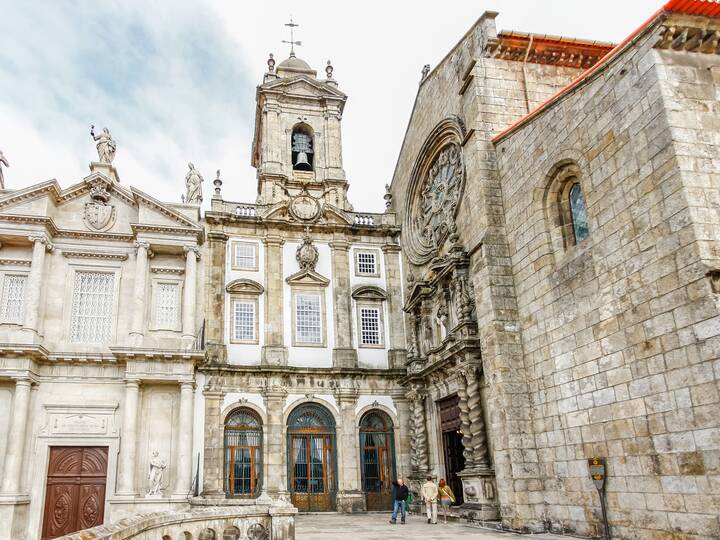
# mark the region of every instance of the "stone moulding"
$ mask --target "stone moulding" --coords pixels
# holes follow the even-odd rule
[[[0,259],[0,266],[31,266],[32,260],[8,259]]]
[[[192,508],[186,510],[143,513],[111,523],[62,536],[57,540],[124,540],[154,538],[172,531],[172,538],[178,537],[186,531],[190,532],[193,538],[198,538],[203,529],[210,528],[216,530],[216,537],[220,538],[225,527],[241,525],[248,530],[253,530],[254,538],[258,540],[295,540],[295,516],[298,510],[292,506],[278,505],[243,505],[241,506],[227,506]]]
[[[183,275],[185,271],[184,268],[172,267],[151,267],[151,273],[164,274],[179,275]]]
[[[67,258],[91,258],[100,259],[119,260],[123,261],[128,259],[128,254],[123,252],[97,251],[71,250],[63,249],[62,252],[63,256]]]

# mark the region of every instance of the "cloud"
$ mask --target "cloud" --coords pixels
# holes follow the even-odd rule
[[[0,50],[0,146],[12,163],[5,177],[11,187],[21,187],[55,176],[65,186],[87,175],[87,164],[97,156],[88,132],[91,122],[99,129],[108,126],[119,145],[115,162],[123,183],[136,185],[165,200],[178,200],[184,188],[183,182],[187,161],[193,161],[204,171],[231,166],[238,154],[250,152],[241,144],[252,124],[253,81],[248,80],[236,47],[224,32],[216,15],[199,4],[164,5],[153,3],[51,2],[39,7],[29,3],[16,3],[3,16],[3,46]],[[240,149],[231,158],[227,151],[229,145]]]

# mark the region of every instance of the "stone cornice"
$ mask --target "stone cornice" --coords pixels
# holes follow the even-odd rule
[[[205,356],[205,351],[201,350],[173,349],[152,349],[124,347],[109,347],[110,350],[115,358],[125,360],[160,360],[183,361],[187,360],[200,361],[204,360]]]
[[[32,262],[31,260],[10,259],[2,258],[0,260],[0,266],[31,266]]]
[[[65,249],[61,249],[63,256],[67,258],[88,258],[99,259],[118,260],[122,261],[128,259],[128,252],[94,251],[83,250]]]
[[[172,267],[161,267],[157,266],[155,267],[151,267],[150,271],[153,273],[162,274],[178,275],[182,275],[186,272],[184,268]]]
[[[196,236],[201,239],[203,233],[202,229],[197,227],[176,226],[136,223],[129,224],[135,234],[143,232],[159,233],[168,235],[191,236]]]

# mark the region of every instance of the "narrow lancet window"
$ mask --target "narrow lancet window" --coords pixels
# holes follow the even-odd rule
[[[579,182],[572,185],[569,194],[569,199],[573,231],[575,242],[578,243],[586,239],[589,235],[587,208],[583,192]]]

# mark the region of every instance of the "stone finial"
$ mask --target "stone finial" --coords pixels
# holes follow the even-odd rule
[[[267,61],[268,69],[268,73],[274,73],[275,71],[275,62],[273,53],[270,53]]]
[[[214,194],[213,198],[217,199],[221,199],[222,198],[221,193],[222,181],[220,178],[220,172],[219,168],[216,172],[216,177],[213,182],[214,188]]]
[[[422,69],[421,76],[421,81],[423,81],[428,75],[430,71],[430,64],[425,64]]]
[[[392,202],[392,194],[390,190],[390,185],[386,183],[385,188],[385,193],[383,197],[385,201],[386,211],[390,209]]]
[[[332,79],[333,77],[333,69],[334,69],[332,65],[331,60],[328,60],[327,63],[325,70],[327,79]]]

